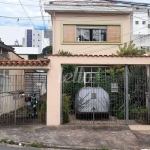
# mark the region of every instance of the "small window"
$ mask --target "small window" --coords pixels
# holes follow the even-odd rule
[[[139,24],[139,21],[135,21],[135,24]]]
[[[142,21],[142,24],[145,25],[146,23],[146,21]]]

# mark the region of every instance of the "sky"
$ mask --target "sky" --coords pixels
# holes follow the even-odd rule
[[[44,11],[42,6],[43,15],[45,16],[44,19],[45,21],[42,20],[40,8],[39,0],[20,0],[24,7],[25,11],[26,9],[27,15],[20,4],[19,0],[0,0],[0,16],[13,17],[13,19],[9,18],[6,18],[0,17],[0,26],[14,26],[18,27],[23,26],[27,27],[30,26],[34,27],[37,29],[43,29],[47,28],[51,26],[51,20],[50,16],[46,13]],[[141,2],[150,3],[150,0],[132,0],[134,2]],[[49,1],[50,0],[41,0],[42,1],[42,4]],[[32,24],[28,19],[27,14],[28,14],[32,21]],[[24,6],[26,5],[31,5],[29,6]],[[127,0],[130,1],[132,1],[131,0]],[[21,18],[24,17],[26,18]],[[13,4],[10,4],[11,3]],[[14,18],[15,17],[17,18]]]

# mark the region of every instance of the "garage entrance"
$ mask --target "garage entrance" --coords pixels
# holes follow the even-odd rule
[[[47,100],[47,73],[49,61],[48,59],[43,59],[45,60],[1,60],[0,63],[0,125],[13,125],[34,124],[46,124]],[[31,72],[35,72],[33,73],[26,73],[26,71]],[[36,73],[37,71],[41,73]]]
[[[147,75],[147,70],[146,66],[130,66],[126,68],[123,66],[87,66],[63,65],[62,82],[62,96],[63,124],[92,124],[96,125],[101,124],[115,123],[124,124],[128,123],[131,124],[149,124],[149,115],[148,117],[149,107],[148,96],[149,78]]]
[[[14,125],[31,124],[35,124],[40,123],[45,124],[46,122],[46,103],[47,83],[47,75],[42,73],[43,74],[36,74],[28,73],[24,75],[1,75],[0,78],[0,125]]]

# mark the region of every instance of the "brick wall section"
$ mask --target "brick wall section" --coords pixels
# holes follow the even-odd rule
[[[118,26],[112,25],[114,26],[108,26],[107,29],[107,42],[118,43],[122,42],[121,41],[121,28],[122,27]]]
[[[63,28],[63,42],[76,42],[76,25],[64,25]]]

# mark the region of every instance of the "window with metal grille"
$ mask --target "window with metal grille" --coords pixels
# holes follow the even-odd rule
[[[77,39],[78,43],[80,41],[97,41],[99,42],[103,41],[101,42],[107,41],[107,27],[105,26],[77,26]]]
[[[93,66],[91,67],[78,67],[78,71],[81,77],[83,75],[84,86],[87,87],[94,87],[95,85],[95,76],[99,67]],[[107,68],[105,67],[102,68],[102,69],[104,73],[103,75],[106,76],[106,72]]]

